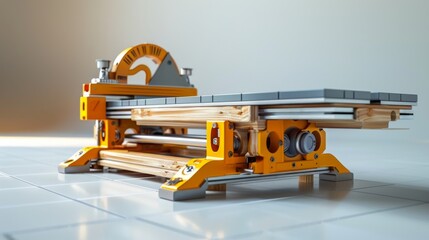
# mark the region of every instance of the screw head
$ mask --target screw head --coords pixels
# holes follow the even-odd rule
[[[233,152],[231,151],[229,151],[228,154],[229,157],[232,157],[233,156]]]
[[[271,162],[275,162],[275,158],[272,156],[271,155],[270,160]]]
[[[194,170],[194,166],[190,165],[192,166],[186,165],[183,173],[185,174],[189,174],[190,173]]]

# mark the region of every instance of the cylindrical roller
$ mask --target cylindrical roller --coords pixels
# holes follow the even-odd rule
[[[301,130],[295,127],[290,127],[292,128],[288,128],[284,133],[284,141],[285,147],[284,154],[288,157],[294,157],[298,155],[299,153],[298,149],[297,148],[297,137],[300,131]]]
[[[140,143],[164,144],[182,145],[189,146],[202,147],[206,147],[206,140],[205,138],[201,138],[185,136],[175,135],[171,136],[167,135],[126,135],[125,140],[126,142]]]
[[[307,154],[315,150],[316,146],[316,140],[315,136],[312,133],[303,131],[298,134],[296,143],[298,152],[302,154]]]

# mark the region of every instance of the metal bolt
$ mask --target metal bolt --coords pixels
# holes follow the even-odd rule
[[[192,166],[186,165],[184,170],[184,174],[188,174],[192,172],[194,170],[194,166],[190,165]]]
[[[190,68],[181,68],[180,71],[180,75],[182,75],[191,76],[192,74],[192,70],[194,69]]]
[[[281,140],[279,140],[278,145],[281,146],[283,145],[283,141]]]
[[[272,156],[271,155],[270,160],[271,162],[275,162],[275,158]]]
[[[213,138],[212,142],[214,146],[215,145],[218,145],[218,138]]]
[[[232,157],[233,156],[233,152],[231,151],[228,152],[228,157]]]
[[[217,128],[217,123],[213,123],[212,126],[212,128]]]
[[[104,80],[108,79],[108,71],[110,64],[110,60],[97,59],[96,61],[97,67],[99,70],[99,78],[100,80]]]
[[[170,186],[175,185],[180,182],[184,180],[181,178],[173,178],[169,180],[165,183]]]
[[[317,153],[315,154],[314,155],[314,159],[318,159],[318,157],[319,157]]]

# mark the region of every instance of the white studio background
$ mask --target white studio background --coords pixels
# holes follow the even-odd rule
[[[429,1],[350,0],[266,1],[238,1],[224,0],[212,1],[190,0],[179,1],[157,0],[126,0],[122,1],[104,0],[87,1],[83,0],[66,1],[62,0],[0,0],[0,64],[1,80],[0,95],[1,103],[0,134],[92,135],[92,124],[79,121],[78,103],[82,85],[98,74],[94,60],[98,58],[113,59],[125,48],[144,42],[159,44],[170,52],[180,67],[190,67],[194,69],[191,81],[198,89],[200,94],[298,90],[328,88],[394,92],[415,93],[419,95],[419,102],[414,120],[394,125],[400,127],[411,127],[410,131],[350,130],[329,130],[330,134],[338,137],[371,138],[378,140],[394,139],[425,140],[428,133],[425,123],[429,117],[428,109],[429,71]]]

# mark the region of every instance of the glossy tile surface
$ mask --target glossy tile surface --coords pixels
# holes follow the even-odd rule
[[[0,175],[0,192],[1,190],[10,189],[15,189],[20,188],[31,187],[33,186],[17,179],[3,175]]]
[[[174,231],[150,224],[146,222],[135,220],[117,220],[113,221],[103,222],[97,223],[76,225],[76,226],[45,230],[28,233],[24,233],[13,235],[14,239],[21,240],[38,240],[55,239],[60,236],[62,240],[91,239],[116,240],[121,239],[121,240],[134,239],[170,239],[174,236],[174,239],[196,239],[195,236],[185,234]]]
[[[387,239],[391,240],[414,239],[427,239],[427,224],[429,220],[429,204],[418,205],[401,208],[389,211],[385,211],[374,214],[363,215],[334,221],[327,221],[319,223],[299,226],[295,227],[270,231],[252,235],[244,235],[237,239],[247,239],[251,240],[262,239],[274,239],[278,240],[283,239],[320,239],[324,240],[337,239],[339,235],[346,236],[351,239]],[[412,220],[412,225],[409,224]]]
[[[66,202],[60,202],[44,204],[12,207],[0,209],[0,232],[15,232],[33,230],[63,226],[75,224],[119,218],[116,216],[108,213],[82,204],[74,201],[68,201]]]
[[[0,239],[201,239],[335,239],[342,235],[355,239],[427,239],[429,232],[429,163],[424,152],[429,143],[409,143],[402,141],[386,141],[382,146],[377,141],[346,140],[330,140],[328,150],[338,157],[355,175],[355,181],[337,182],[319,181],[316,175],[313,184],[299,184],[297,177],[273,181],[235,184],[228,184],[226,192],[208,191],[205,199],[173,202],[158,198],[158,189],[165,179],[143,174],[124,171],[105,171],[66,175],[57,173],[57,165],[79,150],[77,146],[37,147],[0,147]],[[344,145],[346,141],[352,146]]]
[[[29,183],[39,186],[61,185],[65,185],[74,183],[78,183],[91,182],[101,181],[102,179],[90,174],[71,174],[51,173],[43,173],[39,174],[32,174],[16,176],[16,178]]]
[[[74,183],[63,185],[47,186],[46,189],[66,196],[73,199],[79,199],[94,198],[111,196],[128,195],[144,191],[145,190],[137,186],[127,184],[115,181],[105,180],[101,180],[103,181],[90,182]]]
[[[265,231],[297,226],[307,223],[314,223],[364,214],[414,205],[419,202],[354,192],[339,192],[334,196],[330,196],[326,198],[319,198],[302,196],[300,197],[288,197],[279,199],[255,201],[241,204],[226,206],[213,206],[209,208],[196,211],[192,211],[164,214],[156,216],[151,216],[149,220],[167,226],[172,226],[178,230],[183,229],[189,229],[189,226],[193,226],[192,231],[198,233],[202,237],[215,235],[222,232],[222,236],[231,237],[242,235],[248,233],[255,233]]]
[[[4,208],[20,206],[40,204],[43,203],[49,203],[62,201],[66,201],[67,199],[57,194],[35,187],[29,188],[21,188],[0,190],[0,208]]]

